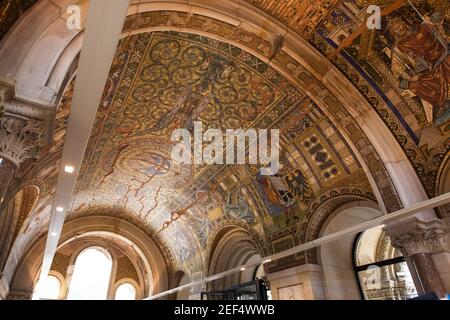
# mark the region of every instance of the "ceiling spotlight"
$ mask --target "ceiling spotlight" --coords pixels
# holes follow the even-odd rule
[[[239,270],[241,271],[245,271],[247,269],[245,268],[244,267]]]
[[[56,210],[58,212],[63,212],[64,210],[65,209],[61,207],[57,207]]]
[[[74,172],[74,167],[72,166],[67,166],[69,165],[65,166],[65,172],[70,174]]]

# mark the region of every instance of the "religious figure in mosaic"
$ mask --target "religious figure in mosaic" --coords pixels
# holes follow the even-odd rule
[[[448,118],[450,107],[449,96],[448,96],[450,77],[450,59],[447,41],[446,40],[439,28],[439,21],[443,20],[438,14],[434,14],[421,25],[408,26],[401,18],[392,19],[389,23],[389,30],[395,40],[395,48],[399,51],[399,55],[406,72],[402,77],[400,85],[402,89],[409,89],[416,95],[433,106],[432,118],[433,122],[443,122]]]
[[[224,206],[224,211],[230,218],[238,220],[243,220],[249,223],[253,223],[255,220],[251,209],[249,205],[244,197],[240,191],[240,189],[236,189],[237,192],[232,192],[228,193],[226,202]]]

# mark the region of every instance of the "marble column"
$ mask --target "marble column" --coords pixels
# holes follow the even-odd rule
[[[408,263],[411,272],[416,274],[419,280],[416,286],[419,292],[428,293],[433,292],[437,294],[440,298],[444,296],[446,292],[438,270],[433,260],[432,255],[436,253],[447,251],[447,242],[446,223],[439,219],[435,219],[427,221],[423,221],[415,219],[386,226],[384,230],[391,240],[392,245],[400,250],[405,257]]]
[[[42,135],[42,130],[40,127],[41,122],[34,120],[25,118],[21,116],[16,116],[5,114],[0,119],[0,200],[4,199],[7,190],[12,177],[21,164],[26,160],[37,156],[40,149],[40,142]]]

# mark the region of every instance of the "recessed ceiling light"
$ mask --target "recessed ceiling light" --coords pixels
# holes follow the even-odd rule
[[[74,167],[72,166],[67,166],[69,165],[65,166],[65,171],[66,173],[70,173],[70,174],[74,172]]]
[[[244,267],[239,270],[241,271],[245,271],[247,269],[245,268]]]
[[[64,210],[65,209],[61,207],[57,207],[56,210],[58,212],[63,212]]]

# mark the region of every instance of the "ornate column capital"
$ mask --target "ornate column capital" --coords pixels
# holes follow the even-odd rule
[[[0,77],[0,118],[2,122],[0,126],[1,141],[2,143],[6,133],[8,139],[12,139],[11,133],[18,135],[14,140],[14,145],[18,147],[17,142],[22,145],[26,141],[32,140],[30,135],[33,135],[34,140],[33,145],[43,145],[52,143],[53,127],[56,109],[55,105],[40,105],[35,102],[16,97],[15,87],[15,83]],[[29,153],[35,148],[20,148],[27,152],[18,152],[11,150],[11,140],[8,143],[8,151],[4,151],[5,145],[1,143],[0,152],[7,158],[18,165],[28,158],[32,158],[35,156]],[[10,154],[15,152],[15,155]]]
[[[384,230],[389,237],[393,246],[401,250],[404,256],[410,256],[419,253],[433,253],[447,250],[447,223],[443,220],[439,219],[435,219],[427,221],[423,221],[416,219],[408,223],[403,223],[399,225],[389,226],[385,227]]]
[[[40,150],[41,139],[43,134],[41,126],[42,125],[41,121],[32,120],[21,117],[8,116],[0,117],[0,155],[15,163],[17,167],[26,160],[37,156]]]

